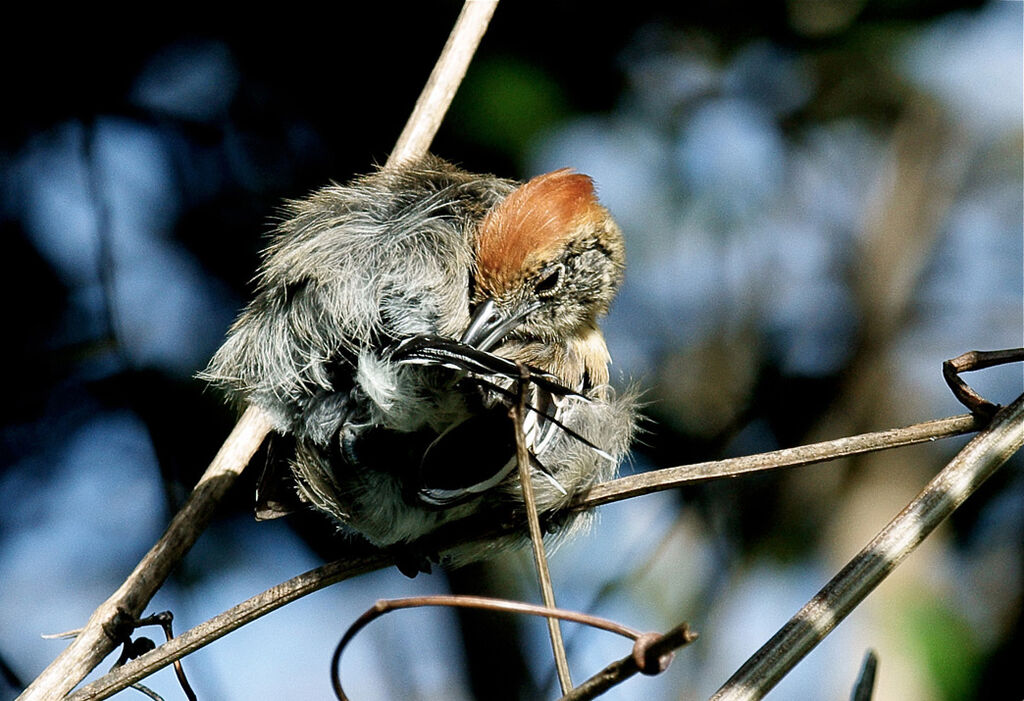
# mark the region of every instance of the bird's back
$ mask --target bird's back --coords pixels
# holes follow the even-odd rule
[[[264,255],[255,297],[233,326],[203,376],[223,388],[239,402],[255,403],[270,411],[281,430],[296,430],[296,413],[318,391],[344,391],[357,375],[361,355],[367,372],[373,373],[372,361],[390,342],[423,332],[456,337],[469,321],[469,278],[473,263],[473,240],[476,224],[490,208],[515,188],[515,182],[468,173],[434,157],[427,157],[413,166],[366,175],[346,185],[330,185],[286,206],[284,217]]]

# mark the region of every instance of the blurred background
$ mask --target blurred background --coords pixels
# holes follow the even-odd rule
[[[614,13],[574,3],[502,3],[433,150],[468,169],[522,178],[568,165],[588,174],[627,234],[627,281],[605,325],[618,384],[644,388],[647,422],[626,473],[767,450],[963,413],[941,381],[940,363],[967,350],[1013,347],[1022,343],[1022,4],[1018,2],[793,0],[756,3],[615,4]],[[299,7],[243,16],[180,13],[146,20],[67,14],[4,24],[5,107],[0,118],[0,212],[6,273],[0,279],[8,324],[0,463],[0,698],[13,698],[65,645],[39,636],[79,627],[154,542],[233,424],[233,414],[195,378],[248,296],[260,249],[281,201],[383,164],[458,13],[458,2],[351,4],[330,16]],[[559,603],[652,631],[688,620],[702,635],[660,678],[633,678],[606,699],[705,699],[892,517],[962,445],[964,437],[846,461],[676,490],[605,507],[593,533],[560,549],[551,562]],[[768,696],[777,699],[846,699],[867,648],[880,656],[876,699],[1020,699],[1024,694],[1024,467],[1018,454]],[[528,557],[408,579],[392,569],[334,586],[246,627],[185,660],[192,684],[204,699],[329,699],[328,661],[342,630],[379,597],[458,591],[539,600]],[[343,660],[346,687],[355,699],[532,699],[557,697],[543,622],[413,611],[372,625]],[[172,609],[179,631],[346,550],[347,544],[312,516],[255,523],[252,469],[149,610]],[[629,650],[619,638],[566,626],[571,666],[578,682]],[[968,377],[986,397],[1005,404],[1022,392],[1022,369],[1008,366]],[[182,697],[167,669],[146,682],[169,699]]]

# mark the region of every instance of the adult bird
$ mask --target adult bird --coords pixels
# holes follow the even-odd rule
[[[413,163],[363,176],[343,186],[331,185],[286,206],[285,215],[264,254],[255,296],[239,317],[203,375],[240,403],[256,403],[272,416],[276,430],[296,440],[290,471],[299,498],[380,546],[411,543],[442,525],[483,510],[514,506],[522,501],[515,465],[515,435],[507,407],[517,399],[520,367],[529,372],[528,402],[531,409],[524,424],[538,509],[554,531],[582,522],[558,511],[583,490],[610,477],[629,446],[634,424],[634,401],[617,395],[608,385],[609,354],[596,320],[606,312],[624,273],[624,246],[620,229],[597,200],[589,177],[562,169],[522,183],[464,171],[429,155]],[[448,558],[458,563],[485,556],[492,544],[458,550]]]

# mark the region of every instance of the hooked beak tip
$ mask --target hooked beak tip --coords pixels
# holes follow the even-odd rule
[[[530,305],[510,311],[501,309],[493,299],[488,298],[478,305],[471,315],[470,323],[460,339],[462,343],[483,351],[489,351],[510,334],[525,317],[538,308],[537,304]]]
[[[469,324],[460,339],[461,343],[485,350],[482,345],[485,340],[486,342],[496,329],[500,328],[503,320],[502,315],[498,312],[496,304],[493,299],[486,299],[476,307],[471,316]]]

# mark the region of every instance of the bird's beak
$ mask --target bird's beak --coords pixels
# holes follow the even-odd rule
[[[504,313],[492,299],[486,299],[476,307],[472,315],[469,325],[459,341],[483,351],[488,351],[496,345],[528,314],[535,310],[540,305],[529,305],[511,314]]]

